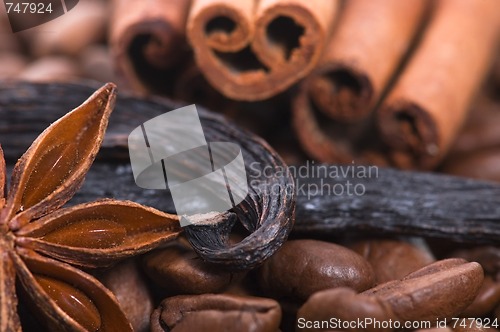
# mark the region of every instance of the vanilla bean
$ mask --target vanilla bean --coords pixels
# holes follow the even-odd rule
[[[297,197],[296,220],[294,231],[295,235],[314,234],[328,235],[361,234],[385,234],[408,235],[443,238],[464,242],[479,243],[497,243],[500,235],[500,188],[497,184],[439,174],[379,168],[376,176],[356,177],[356,172],[346,171],[347,175],[339,173],[336,177],[321,178],[317,177],[301,178],[297,180],[298,188],[305,188],[303,193],[299,192]],[[327,191],[340,193],[341,187],[343,191],[341,195],[328,195]],[[313,188],[315,192],[307,192],[308,188]],[[352,195],[347,194],[350,186]],[[356,191],[362,195],[353,192],[357,185]]]
[[[377,178],[357,178],[339,176],[335,178],[308,178],[300,177],[297,181],[298,192],[297,197],[296,220],[292,235],[309,235],[338,236],[362,234],[372,234],[413,235],[442,238],[463,242],[478,243],[497,243],[500,235],[500,186],[492,183],[438,174],[394,170],[379,168]],[[145,191],[134,185],[130,165],[94,164],[87,176],[85,184],[72,200],[77,203],[104,196],[133,200],[172,213],[174,204],[156,191]],[[352,189],[357,185],[362,185],[365,191],[364,195],[357,196],[341,195],[327,195],[327,188],[346,188],[348,180]],[[323,187],[322,195],[307,195],[308,186],[311,191]],[[115,179],[112,183],[105,179]],[[328,165],[332,168],[341,166]]]

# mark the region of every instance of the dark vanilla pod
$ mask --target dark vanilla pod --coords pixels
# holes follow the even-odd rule
[[[245,269],[254,267],[273,254],[287,238],[293,226],[295,203],[294,180],[289,172],[282,173],[278,176],[271,176],[277,172],[287,168],[283,161],[262,139],[241,129],[227,121],[223,117],[198,108],[198,112],[207,142],[232,142],[238,144],[242,152],[249,185],[249,192],[244,201],[239,204],[229,212],[217,215],[213,220],[203,225],[191,225],[184,228],[187,237],[193,247],[203,259],[209,262],[222,264],[230,268]],[[77,105],[92,91],[94,87],[78,84],[41,84],[5,82],[0,88],[0,117],[3,121],[0,125],[0,139],[5,143],[4,148],[7,159],[17,156],[17,152],[29,145],[34,137],[51,121]],[[131,131],[144,122],[180,106],[164,99],[140,99],[120,93],[117,99],[115,111],[106,136],[102,156],[113,162],[121,161],[129,165],[127,149],[127,138]],[[111,174],[96,169],[96,173],[107,176],[96,183],[89,177],[86,184],[89,196],[100,197],[107,196],[116,197],[124,195],[130,200],[145,201],[142,197],[152,194],[150,190],[138,188],[133,181],[130,168],[119,166],[110,168]],[[151,207],[157,202],[163,205],[157,207],[165,211],[172,211],[171,198],[166,190],[153,191],[156,199],[146,200]],[[239,221],[247,236],[240,243],[230,244],[229,237],[235,222]]]
[[[437,174],[378,168],[378,178],[370,179],[353,179],[347,178],[323,179],[323,184],[328,183],[332,186],[350,179],[352,185],[363,184],[366,189],[365,194],[359,197],[345,196],[308,196],[300,189],[303,184],[321,184],[320,179],[297,179],[298,187],[295,225],[292,234],[303,236],[339,236],[360,234],[395,235],[410,235],[441,238],[462,242],[479,243],[497,243],[500,235],[500,186],[494,183]],[[164,200],[162,196],[156,192],[143,190],[135,186],[129,165],[94,164],[82,189],[75,195],[76,203],[99,197],[105,194],[122,199],[127,198],[166,211],[172,211],[173,203]],[[115,178],[117,182],[105,183],[109,178]]]

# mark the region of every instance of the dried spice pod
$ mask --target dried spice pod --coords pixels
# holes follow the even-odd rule
[[[39,135],[14,166],[8,192],[4,189],[5,184],[6,166],[0,149],[0,252],[2,260],[0,278],[3,286],[0,290],[0,331],[19,331],[21,327],[16,310],[18,301],[15,284],[17,278],[32,307],[51,330],[92,331],[131,330],[131,325],[119,307],[114,296],[94,278],[71,265],[100,266],[134,255],[170,240],[181,231],[178,216],[170,215],[127,201],[122,202],[111,199],[59,210],[79,188],[99,149],[115,99],[115,86],[110,83],[99,89],[82,104],[53,123]],[[33,237],[41,236],[44,240],[39,243]],[[149,224],[154,215],[158,218]]]
[[[295,193],[293,177],[280,157],[261,139],[239,128],[218,115],[199,109],[198,112],[207,142],[233,142],[239,145],[243,155],[249,190],[246,199],[228,213],[216,215],[211,221],[212,225],[192,225],[184,228],[191,245],[206,261],[237,269],[247,269],[257,266],[276,251],[287,238],[293,226],[295,205]],[[0,127],[0,139],[13,144],[4,146],[8,156],[21,147],[37,130],[55,116],[64,114],[67,108],[79,103],[92,88],[82,84],[38,84],[5,82],[0,90],[0,113],[4,120],[17,128],[15,134],[7,128]],[[169,101],[160,99],[143,99],[122,94],[118,97],[113,117],[101,150],[104,156],[112,157],[115,162],[121,157],[124,162],[130,163],[126,151],[128,144],[127,138],[131,131],[146,121],[178,107]],[[138,188],[128,173],[131,168],[122,168],[122,174],[114,177],[116,181],[107,180],[90,190],[98,197],[107,196],[122,197],[123,193],[130,198],[166,211],[172,211],[172,202],[170,194],[166,190],[153,192]],[[234,221],[239,221],[248,234],[242,241],[232,244],[228,238]],[[122,183],[127,184],[121,193],[117,190]],[[110,186],[102,192],[101,185]],[[16,140],[9,139],[12,134],[16,135]],[[15,112],[21,107],[24,112]]]
[[[308,177],[298,176],[297,187],[302,188],[297,197],[296,220],[293,232],[298,235],[303,234],[329,235],[372,233],[446,238],[455,241],[475,243],[497,243],[500,235],[500,198],[500,186],[491,183],[432,173],[403,171],[359,165],[340,166],[326,165],[309,165],[307,171]]]

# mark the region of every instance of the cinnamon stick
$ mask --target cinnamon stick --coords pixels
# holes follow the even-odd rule
[[[377,115],[382,137],[394,150],[393,154],[394,162],[401,167],[433,168],[447,152],[465,118],[471,100],[488,68],[497,40],[500,24],[500,2],[493,0],[472,1],[464,0],[440,0],[437,4],[436,13],[423,37],[423,41]]]
[[[301,85],[292,101],[292,123],[294,130],[301,145],[308,155],[322,162],[346,164],[355,161],[362,164],[374,164],[384,166],[388,165],[389,161],[384,150],[385,148],[379,138],[372,117],[355,123],[347,123],[338,121],[327,116],[316,106],[311,97],[309,86],[309,81],[305,80]]]
[[[195,0],[189,15],[187,27],[188,38],[194,50],[196,62],[209,82],[225,96],[239,100],[253,101],[266,99],[283,91],[308,74],[318,62],[335,19],[339,0],[264,0],[260,1],[252,0]]]
[[[424,0],[411,0],[407,1],[393,0],[374,1],[370,0],[346,1],[346,6],[339,20],[338,27],[331,38],[319,64],[310,78],[310,93],[311,97],[320,110],[331,117],[346,121],[354,121],[365,117],[371,112],[411,44],[412,38],[416,33],[425,14],[428,2]]]
[[[110,29],[110,48],[120,77],[130,85],[130,87],[141,93],[154,92],[168,93],[172,86],[175,74],[184,61],[189,58],[189,48],[185,39],[185,24],[191,0],[166,1],[162,0],[137,1],[131,0],[113,0],[112,5],[113,12]]]

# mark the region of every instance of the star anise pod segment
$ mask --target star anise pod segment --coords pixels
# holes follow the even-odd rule
[[[112,293],[93,277],[78,268],[108,266],[119,260],[145,252],[177,236],[180,230],[178,217],[132,202],[107,199],[65,208],[60,208],[71,198],[81,185],[100,147],[116,95],[114,84],[106,84],[80,106],[49,126],[35,141],[14,167],[9,190],[5,195],[6,179],[6,169],[3,153],[0,147],[0,331],[21,331],[17,310],[16,278],[18,279],[30,306],[52,331],[131,331],[131,327]]]

